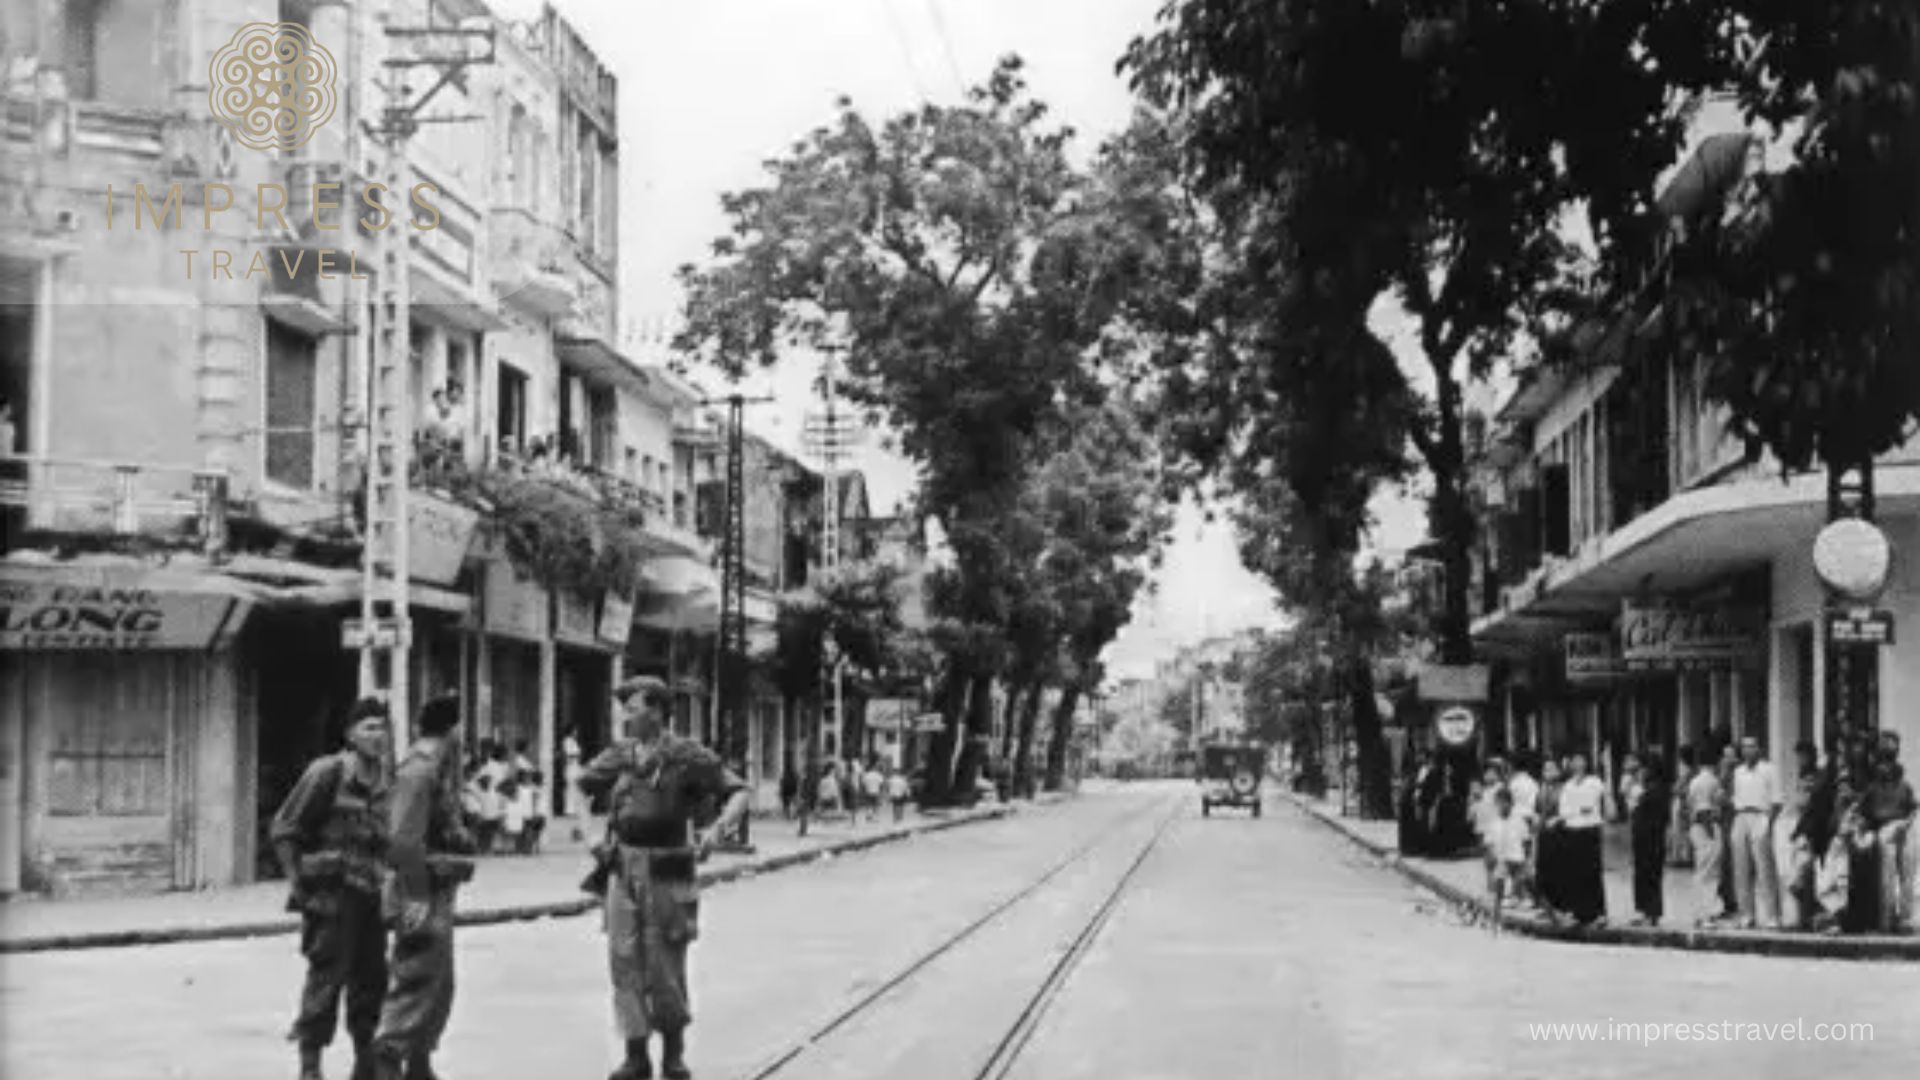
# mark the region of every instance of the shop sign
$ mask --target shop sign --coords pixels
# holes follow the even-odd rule
[[[206,650],[239,629],[249,606],[241,597],[216,591],[200,592],[0,580],[0,651],[48,650],[111,651]]]
[[[1612,633],[1569,633],[1564,640],[1565,675],[1568,684],[1577,685],[1605,682],[1620,678],[1628,672]]]
[[[409,494],[408,571],[412,579],[433,585],[450,586],[456,583],[470,547],[479,520],[476,511],[415,490]]]
[[[906,698],[878,698],[868,700],[866,711],[866,724],[869,729],[880,731],[903,731],[910,730],[919,711],[918,701]]]
[[[483,626],[487,632],[536,641],[543,639],[547,633],[549,604],[546,592],[533,580],[520,578],[506,559],[501,558],[487,562],[483,584]]]
[[[1419,700],[1430,702],[1449,702],[1482,703],[1488,701],[1490,676],[1489,668],[1485,665],[1463,665],[1457,666],[1425,665],[1417,672]]]
[[[1752,660],[1759,652],[1766,619],[1764,611],[1756,608],[1700,607],[1677,605],[1636,605],[1625,604],[1618,624],[1622,657],[1631,670],[1672,670],[1701,667],[1733,667]]]
[[[634,605],[629,599],[610,592],[603,597],[598,628],[598,636],[604,642],[624,648],[629,639],[634,619]]]
[[[1894,644],[1894,617],[1890,611],[1862,608],[1849,608],[1829,611],[1827,615],[1827,628],[1829,640],[1835,645],[1873,647]]]
[[[598,624],[596,606],[592,599],[569,589],[560,589],[554,595],[555,610],[554,635],[556,639],[570,644],[585,645],[597,645]]]
[[[1441,708],[1436,714],[1434,720],[1434,730],[1437,737],[1445,744],[1456,747],[1465,745],[1473,738],[1477,725],[1477,714],[1475,709],[1468,705],[1451,705]]]

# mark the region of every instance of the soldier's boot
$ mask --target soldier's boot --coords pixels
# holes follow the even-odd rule
[[[626,1059],[610,1075],[609,1080],[653,1080],[654,1075],[647,1040],[643,1038],[626,1040]]]
[[[422,1051],[414,1054],[410,1057],[405,1075],[407,1080],[438,1080],[437,1076],[433,1070],[429,1052]]]
[[[405,1080],[406,1070],[406,1056],[403,1049],[388,1044],[376,1043],[374,1047],[372,1071],[373,1080]]]
[[[299,1046],[300,1069],[297,1080],[323,1080],[321,1066],[323,1047],[317,1045],[303,1044]]]
[[[685,1034],[684,1029],[662,1031],[662,1077],[666,1080],[691,1080],[693,1074],[684,1061],[685,1045]]]
[[[355,1037],[354,1042],[354,1062],[349,1080],[379,1080],[377,1056],[370,1038]]]

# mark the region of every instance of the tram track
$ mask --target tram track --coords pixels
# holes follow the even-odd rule
[[[1092,914],[1076,921],[1061,953],[1047,967],[1037,986],[1026,996],[1013,1023],[1001,1029],[985,1062],[966,1074],[976,1080],[1002,1080],[1011,1072],[1047,1013],[1111,919],[1137,875],[1179,815],[1186,800],[1166,800],[1126,813],[1116,824],[1101,829],[1042,873],[922,954],[754,1070],[743,1075],[742,1080],[767,1080],[799,1074],[794,1067],[820,1054],[837,1039],[844,1039],[856,1022],[872,1017],[897,1001],[937,965],[1035,899],[1070,870],[1118,842],[1138,845],[1122,874],[1101,892]],[[1143,843],[1137,838],[1136,827],[1159,811],[1160,817]]]

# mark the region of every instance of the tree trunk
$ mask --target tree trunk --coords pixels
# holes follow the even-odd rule
[[[973,676],[969,689],[964,736],[965,742],[961,749],[953,780],[952,795],[965,802],[972,802],[991,735],[993,675],[984,673]]]
[[[1467,665],[1474,659],[1470,625],[1471,557],[1476,527],[1465,491],[1465,454],[1459,384],[1444,380],[1438,394],[1440,409],[1436,446],[1428,463],[1434,484],[1429,521],[1440,549],[1443,572],[1443,603],[1436,625],[1440,662],[1449,665]]]
[[[1003,727],[1000,751],[1000,756],[1003,761],[1013,760],[1018,729],[1019,710],[1028,686],[1032,684],[1033,680],[1021,680],[1011,683],[1003,714]]]
[[[1031,798],[1034,791],[1034,775],[1032,755],[1034,737],[1044,689],[1044,682],[1035,680],[1028,686],[1019,711],[1018,736],[1017,750],[1014,759],[1015,772],[1014,789],[1018,797]]]
[[[1350,692],[1354,734],[1358,752],[1357,766],[1362,817],[1384,821],[1394,816],[1390,757],[1383,737],[1381,717],[1378,711],[1370,659],[1363,655],[1348,659],[1348,675],[1344,682]]]
[[[925,765],[925,782],[921,797],[922,804],[935,807],[951,805],[955,788],[953,764],[956,749],[960,744],[963,708],[967,686],[966,678],[957,670],[951,668],[941,679],[936,694],[936,707],[943,720],[943,727],[934,734],[927,746]]]
[[[1053,714],[1046,762],[1045,791],[1060,791],[1064,787],[1067,756],[1072,734],[1072,720],[1082,689],[1077,682],[1065,688]]]

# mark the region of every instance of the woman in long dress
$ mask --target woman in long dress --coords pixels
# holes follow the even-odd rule
[[[1664,914],[1663,890],[1666,865],[1666,847],[1671,791],[1659,759],[1651,758],[1641,767],[1640,797],[1630,812],[1634,879],[1634,900],[1638,924],[1657,926]]]
[[[1535,851],[1535,877],[1537,895],[1544,913],[1555,920],[1565,908],[1565,882],[1563,868],[1563,825],[1560,815],[1561,792],[1564,786],[1564,778],[1558,761],[1550,757],[1543,761],[1537,816],[1540,824]]]
[[[1603,866],[1602,830],[1608,815],[1608,795],[1605,783],[1589,773],[1587,759],[1583,753],[1575,752],[1569,760],[1569,776],[1560,796],[1560,815],[1563,825],[1561,864],[1562,896],[1566,910],[1580,926],[1604,922],[1606,906]]]

